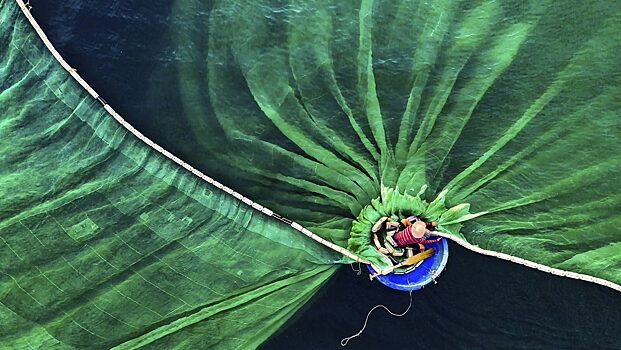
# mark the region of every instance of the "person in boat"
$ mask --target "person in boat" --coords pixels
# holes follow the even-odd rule
[[[439,236],[432,239],[433,234],[428,227],[429,224],[430,228],[436,227],[435,222],[427,223],[416,218],[410,217],[401,221],[404,227],[392,236],[392,240],[396,243],[398,247],[403,247],[410,246],[417,247],[422,251],[427,249],[426,245],[438,242],[443,238]]]

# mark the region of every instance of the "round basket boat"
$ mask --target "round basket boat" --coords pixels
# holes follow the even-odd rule
[[[403,271],[397,271],[384,275],[379,275],[376,279],[383,284],[393,289],[404,291],[410,291],[419,290],[436,279],[445,268],[448,258],[448,244],[446,238],[437,242],[426,246],[436,249],[434,255]],[[377,273],[369,264],[367,266],[371,274]]]

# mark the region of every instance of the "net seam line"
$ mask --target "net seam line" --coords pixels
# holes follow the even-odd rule
[[[208,183],[229,194],[256,210],[261,212],[282,222],[319,243],[351,259],[361,263],[369,264],[377,271],[381,270],[369,262],[361,258],[352,252],[344,248],[324,239],[297,223],[272,211],[205,175],[149,139],[127,122],[93,89],[81,77],[61,56],[51,43],[22,0],[15,0],[31,25],[51,53],[58,62],[90,95],[101,103],[106,111],[118,122],[136,137],[161,154],[184,168]],[[586,281],[608,287],[617,291],[621,292],[621,285],[612,282],[601,278],[555,268],[540,264],[521,258],[507,254],[483,249],[466,241],[446,233],[437,232],[439,235],[451,240],[465,248],[483,255],[490,256],[509,261],[555,275]]]
[[[21,0],[16,0],[17,4],[47,48],[56,60],[88,93],[101,104],[108,113],[129,132],[162,155],[171,160],[201,179],[221,190],[254,209],[261,212],[282,222],[308,237],[321,244],[353,260],[361,263],[370,264],[370,262],[361,258],[352,252],[338,245],[324,239],[290,219],[286,218],[259,204],[215,180],[207,176],[171,153],[145,136],[126,121],[77,73],[77,70],[70,66],[62,57],[49,40],[28,9],[26,4]]]

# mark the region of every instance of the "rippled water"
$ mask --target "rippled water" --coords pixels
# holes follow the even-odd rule
[[[612,290],[582,282],[552,276],[487,257],[479,256],[451,244],[451,255],[447,269],[437,284],[413,294],[413,309],[403,318],[387,317],[382,310],[373,315],[363,336],[350,342],[348,349],[397,348],[621,348],[621,296]],[[187,135],[191,131],[186,119],[179,116],[183,113],[178,94],[180,89],[174,64],[187,58],[182,47],[178,47],[169,32],[169,26],[182,20],[171,15],[171,4],[163,1],[51,1],[33,0],[33,13],[57,48],[91,85],[130,122],[154,140],[200,168],[200,159],[206,157]],[[398,313],[407,306],[407,294],[392,291],[376,283],[370,283],[365,273],[360,277],[345,266],[303,311],[294,318],[290,324],[264,344],[264,349],[338,349],[340,339],[356,332],[362,324],[367,311],[376,304],[384,303]]]

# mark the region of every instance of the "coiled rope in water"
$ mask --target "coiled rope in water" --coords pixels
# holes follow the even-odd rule
[[[401,317],[407,314],[410,309],[412,305],[412,291],[409,291],[409,302],[408,306],[404,312],[398,314],[393,312],[384,305],[380,304],[375,306],[368,312],[362,328],[355,334],[351,336],[342,339],[340,343],[343,347],[347,345],[350,340],[361,335],[366,328],[369,318],[371,314],[375,309],[382,308],[386,310],[390,315],[397,317]]]

